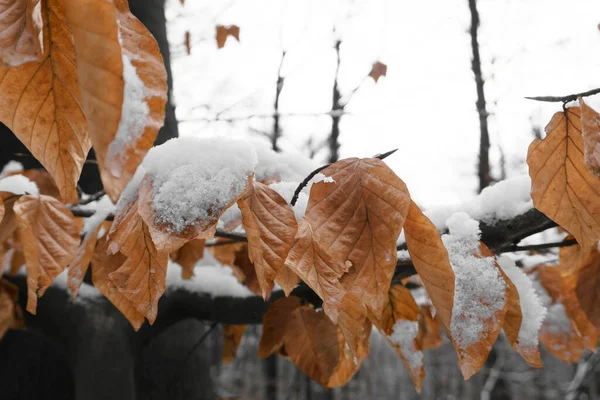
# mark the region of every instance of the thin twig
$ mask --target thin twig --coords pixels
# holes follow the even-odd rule
[[[498,380],[502,374],[502,370],[505,361],[504,357],[504,353],[500,351],[496,351],[497,357],[491,369],[487,379],[485,383],[480,396],[481,400],[490,400],[492,392],[496,385]]]
[[[76,204],[79,205],[86,205],[90,203],[98,200],[103,197],[106,193],[104,190],[100,190],[100,191],[88,196],[84,199],[82,199]]]
[[[557,248],[566,247],[570,246],[577,245],[577,241],[573,239],[559,242],[554,242],[538,244],[518,246],[519,245],[513,245],[503,248],[496,250],[496,254],[498,254],[510,252],[531,251],[543,250],[553,248]]]
[[[279,117],[283,118],[288,117],[319,117],[324,116],[339,117],[345,115],[352,115],[352,113],[342,110],[334,110],[326,112],[318,112],[296,113],[276,113],[258,114],[238,116],[228,117],[224,117],[218,116],[210,118],[205,117],[195,118],[188,118],[179,120],[178,122],[230,122],[243,121],[257,118],[261,119],[265,119]]]
[[[396,149],[383,153],[378,154],[374,156],[372,157],[378,159],[383,160],[389,156],[395,153],[398,149]]]
[[[600,363],[600,354],[598,349],[590,355],[587,359],[583,360],[578,363],[576,372],[573,378],[569,384],[567,389],[566,398],[568,400],[573,400],[577,399],[581,391],[581,387],[585,381],[594,370],[596,365]]]
[[[298,199],[298,197],[301,191],[309,182],[312,178],[324,169],[330,166],[332,164],[327,164],[318,168],[309,174],[299,185],[296,189],[290,203],[294,207]]]
[[[585,92],[563,96],[543,96],[529,97],[525,97],[526,99],[544,102],[561,102],[565,103],[576,100],[580,97],[586,97],[594,95],[600,93],[600,88],[596,88],[598,89],[593,89]]]

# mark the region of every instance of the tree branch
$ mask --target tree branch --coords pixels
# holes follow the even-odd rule
[[[600,88],[596,88],[598,89],[594,89],[584,92],[563,96],[545,96],[529,97],[525,97],[526,99],[544,102],[561,102],[565,103],[576,100],[580,97],[586,97],[598,94],[600,93]]]

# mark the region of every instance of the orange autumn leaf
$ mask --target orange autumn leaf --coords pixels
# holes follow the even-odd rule
[[[443,341],[440,332],[443,327],[441,320],[437,313],[434,318],[431,313],[431,306],[420,306],[418,319],[419,325],[419,332],[417,338],[417,342],[419,342],[423,350],[428,349],[435,349],[440,347],[443,343]]]
[[[231,36],[235,38],[239,43],[239,36],[240,28],[235,25],[225,26],[221,25],[217,25],[216,28],[216,35],[215,35],[218,49],[223,48],[228,37]]]
[[[72,31],[77,59],[77,70],[81,92],[82,106],[88,122],[89,132],[94,148],[104,188],[111,199],[116,203],[120,194],[132,177],[147,151],[152,147],[164,119],[164,111],[167,95],[166,72],[157,43],[142,23],[130,13],[126,0],[66,0],[65,12],[67,21]]]
[[[63,203],[51,197],[44,195],[39,196],[23,195],[15,202],[13,209],[17,220],[20,238],[23,248],[26,262],[28,293],[27,311],[35,315],[38,297],[41,297],[54,280],[73,259],[79,243],[79,234],[76,221],[71,212]]]
[[[246,325],[237,325],[223,324],[223,340],[222,361],[224,364],[231,363],[235,357],[238,348],[241,342],[242,337],[246,329]]]
[[[246,243],[242,242],[232,242],[228,239],[218,238],[214,246],[210,246],[210,250],[214,258],[221,264],[226,265],[233,266],[236,257],[236,253],[241,250],[248,251],[245,249]]]
[[[340,302],[339,313],[336,322],[338,328],[343,336],[348,347],[348,351],[352,354],[356,355],[361,342],[369,339],[369,335],[371,331],[371,323],[368,316],[368,310],[361,300],[351,293],[346,293]]]
[[[298,230],[298,226],[294,212],[285,200],[274,190],[259,182],[254,182],[252,190],[237,202],[242,214],[242,223],[248,239],[248,253],[250,261],[254,264],[263,299],[269,299],[276,276],[282,268],[294,241],[295,236]]]
[[[586,166],[591,173],[600,178],[600,115],[584,102],[583,98],[579,97],[579,102],[581,109],[581,116],[582,136],[584,147],[584,161]]]
[[[234,255],[234,260],[231,267],[238,280],[246,286],[251,292],[257,296],[261,296],[261,290],[255,268],[249,258],[248,248],[246,243],[243,243],[243,246],[236,251]]]
[[[72,295],[72,299],[75,300],[91,261],[97,241],[98,235],[102,225],[98,223],[98,226],[86,233],[81,243],[76,252],[73,260],[68,267],[68,285]]]
[[[584,145],[581,133],[581,116],[579,107],[572,107],[563,112],[556,113],[546,128],[547,135],[545,139],[535,139],[529,147],[527,159],[532,185],[531,194],[535,207],[574,236],[578,243],[585,247],[594,246],[600,237],[600,203],[596,201],[597,195],[600,191],[600,180],[586,169],[584,158]]]
[[[40,60],[9,68],[0,68],[0,120],[14,133],[51,175],[60,191],[62,199],[66,202],[73,203],[77,201],[76,185],[91,144],[89,139],[86,119],[80,106],[81,98],[77,80],[75,54],[71,32],[65,21],[63,2],[59,0],[47,0],[40,3],[45,24],[43,30],[44,52]]]
[[[288,255],[285,265],[297,274],[323,301],[324,310],[335,324],[339,313],[340,304],[346,292],[338,280],[347,269],[342,262],[337,261],[323,248],[321,243],[315,239],[312,228],[305,218],[299,225],[298,232],[293,245]]]
[[[340,359],[332,375],[327,383],[326,387],[333,388],[342,386],[349,382],[351,378],[355,375],[364,360],[368,357],[370,349],[370,340],[371,325],[369,325],[368,333],[365,339],[361,340],[355,354],[354,354],[347,349],[347,345],[343,335],[338,330],[338,338]]]
[[[0,65],[17,66],[30,62],[39,60],[42,55],[42,17],[41,0],[8,0],[0,3],[0,41]]]
[[[576,298],[590,323],[594,325],[598,333],[600,330],[600,253],[595,246],[591,253],[578,268],[575,288]]]
[[[274,281],[281,287],[284,292],[286,296],[289,296],[293,290],[299,283],[300,279],[297,274],[288,267],[284,265],[279,271]]]
[[[404,229],[408,250],[414,266],[422,281],[436,311],[447,330],[450,329],[453,304],[454,304],[455,278],[453,270],[448,257],[448,253],[442,242],[436,227],[421,211],[415,203],[411,201]]]
[[[297,308],[301,306],[300,298],[293,296],[279,299],[271,304],[263,317],[262,324],[262,335],[259,343],[258,354],[258,358],[266,358],[281,348],[286,330],[287,322],[292,312]]]
[[[387,73],[387,65],[378,61],[372,65],[372,68],[369,74],[370,77],[374,79],[375,82],[378,82],[379,78],[382,76],[386,77]]]
[[[109,243],[105,235],[98,243],[92,257],[92,281],[94,285],[130,322],[136,331],[141,327],[144,321],[144,315],[138,311],[125,295],[121,293],[109,278],[110,274],[117,270],[122,266],[126,259],[124,255],[118,252],[112,255],[108,254],[108,247]]]
[[[376,316],[380,315],[387,301],[387,293],[396,265],[396,241],[402,229],[408,210],[410,198],[406,185],[383,161],[375,158],[350,158],[336,162],[320,172],[326,177],[321,181],[312,185],[304,220],[311,225],[315,239],[335,262],[345,264],[347,271],[340,280],[345,289],[360,299]]]
[[[182,279],[191,279],[194,275],[194,267],[198,261],[202,259],[204,252],[206,239],[194,239],[182,246],[181,248],[170,254],[171,260],[182,266]]]
[[[390,287],[388,299],[389,299],[380,318],[372,318],[373,322],[379,331],[388,336],[392,335],[395,322],[401,320],[417,321],[419,307],[418,306],[409,290],[403,284],[395,284]]]
[[[22,329],[26,326],[18,300],[18,287],[4,279],[0,279],[0,341],[8,329]]]
[[[290,359],[302,372],[315,381],[326,386],[333,374],[340,360],[338,331],[336,327],[324,313],[315,311],[311,306],[301,306],[292,311],[286,326],[286,333],[283,340],[286,351]]]

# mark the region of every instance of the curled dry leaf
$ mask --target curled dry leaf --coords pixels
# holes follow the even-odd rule
[[[216,40],[218,48],[223,48],[228,37],[231,36],[235,38],[238,42],[240,40],[239,37],[240,28],[235,25],[226,26],[220,25],[216,25]]]
[[[447,252],[436,228],[433,224],[421,211],[415,203],[411,201],[404,229],[409,253],[414,266],[422,281],[436,311],[447,330],[450,330],[455,287],[455,277]]]
[[[37,298],[42,296],[52,282],[65,268],[73,259],[79,243],[79,234],[76,221],[71,212],[63,203],[51,197],[44,195],[38,196],[24,195],[17,200],[13,207],[17,222],[26,262],[28,293],[27,310],[35,315],[37,303]]]
[[[346,269],[342,262],[334,260],[330,253],[325,250],[319,241],[316,240],[311,225],[304,219],[300,224],[298,232],[285,264],[289,268],[297,274],[323,301],[324,310],[334,323],[336,323],[340,308],[340,304],[346,292],[339,280]]]
[[[247,251],[244,247],[248,245],[243,242],[232,242],[231,240],[222,238],[218,238],[214,246],[210,246],[210,250],[214,258],[221,264],[226,265],[233,266],[235,261],[236,255],[237,252],[242,250]]]
[[[279,299],[271,304],[263,317],[262,334],[259,344],[258,353],[258,358],[266,358],[280,349],[283,344],[283,340],[288,320],[293,311],[301,306],[300,298],[293,296]]]
[[[194,267],[198,261],[202,259],[206,240],[204,239],[194,239],[182,246],[181,248],[170,254],[171,260],[182,266],[182,279],[191,279],[194,275]]]
[[[58,0],[49,0],[40,2],[45,23],[43,31],[44,52],[40,60],[9,68],[0,68],[0,120],[14,133],[51,175],[59,189],[63,201],[73,203],[77,201],[76,185],[91,144],[88,135],[86,118],[80,106],[81,100],[76,73],[75,53],[71,33],[65,21],[63,2]]]
[[[325,386],[333,375],[340,359],[338,332],[337,328],[324,313],[315,311],[312,307],[307,305],[296,308],[291,314],[286,326],[286,334],[284,334],[284,346],[289,357],[300,370],[315,381]]]
[[[579,102],[581,109],[581,114],[582,136],[584,147],[584,161],[586,166],[591,173],[600,178],[600,115],[584,102],[583,98],[579,97]]]
[[[387,293],[396,265],[396,241],[401,231],[409,208],[410,198],[407,188],[401,179],[381,160],[372,158],[361,159],[351,158],[339,161],[321,171],[326,179],[312,185],[304,219],[312,228],[314,238],[334,262],[344,264],[346,272],[340,280],[345,289],[361,300],[376,316],[380,315],[387,301]]]
[[[261,296],[261,290],[257,276],[255,267],[250,260],[248,251],[247,244],[243,242],[243,246],[235,252],[233,263],[231,267],[238,280],[246,286],[251,292],[257,296]]]
[[[242,337],[246,329],[246,325],[237,325],[223,324],[223,347],[222,354],[223,352],[222,361],[224,364],[232,362],[235,357],[238,348],[241,342]]]
[[[77,60],[77,71],[80,84],[82,104],[88,123],[90,137],[93,143],[104,187],[110,198],[116,203],[120,194],[132,177],[147,151],[151,148],[163,123],[167,94],[166,71],[157,43],[142,23],[130,13],[127,0],[66,0],[65,15],[73,34]]]
[[[18,287],[4,279],[0,279],[0,341],[8,329],[21,329],[25,327],[25,323],[18,300]]]
[[[295,236],[298,230],[298,226],[294,212],[284,199],[274,190],[259,182],[254,182],[252,190],[237,202],[242,214],[242,223],[248,239],[248,253],[250,261],[254,264],[263,299],[269,299],[275,279],[283,266],[294,241]]]
[[[600,190],[600,180],[586,169],[584,158],[584,145],[582,140],[580,111],[579,107],[572,107],[563,112],[556,113],[546,128],[547,135],[545,139],[535,139],[529,147],[527,160],[532,181],[532,187],[531,194],[535,207],[572,234],[583,247],[592,247],[600,238],[600,202],[596,201]]]
[[[30,62],[39,60],[43,53],[42,48],[42,0],[7,0],[0,3],[0,14],[2,17],[0,20],[0,65],[13,66],[18,66]]]
[[[372,68],[369,74],[370,77],[374,79],[375,82],[378,82],[378,79],[382,76],[386,77],[387,73],[387,65],[378,61],[372,65]]]
[[[138,311],[125,295],[121,293],[109,278],[109,274],[118,270],[127,259],[122,253],[110,254],[108,251],[109,243],[105,235],[98,243],[92,258],[92,280],[94,285],[130,322],[136,331],[141,327],[144,321],[144,315]]]
[[[338,338],[340,359],[334,371],[327,384],[327,388],[333,388],[345,385],[356,373],[364,360],[368,357],[370,349],[370,338],[371,326],[369,323],[368,333],[365,339],[361,340],[355,353],[350,352],[347,347],[347,343],[344,338],[343,334],[338,329]]]

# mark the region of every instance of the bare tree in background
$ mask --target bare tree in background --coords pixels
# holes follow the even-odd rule
[[[475,78],[477,97],[476,106],[479,117],[480,127],[480,136],[479,159],[478,169],[479,185],[479,193],[492,182],[490,171],[489,153],[490,141],[488,127],[486,104],[484,89],[484,80],[482,75],[478,39],[478,28],[480,23],[479,14],[477,8],[476,0],[468,0],[471,19],[471,24],[470,31],[472,54],[472,68]]]

